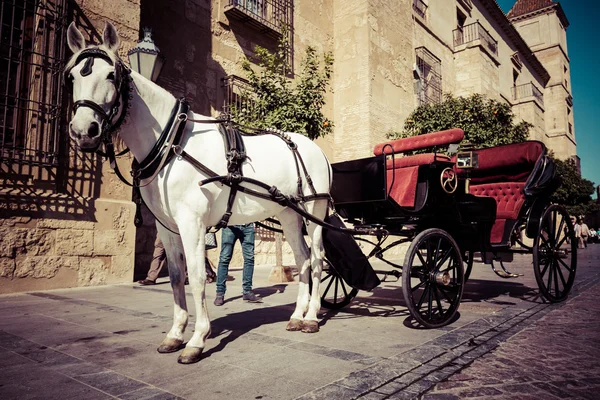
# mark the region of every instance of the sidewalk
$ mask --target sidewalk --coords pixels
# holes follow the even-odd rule
[[[265,299],[261,304],[245,304],[241,299],[241,269],[231,268],[225,306],[214,307],[214,284],[207,285],[207,299],[213,329],[200,363],[192,365],[177,365],[178,353],[158,354],[156,348],[171,326],[173,306],[169,283],[146,287],[133,284],[62,290],[0,296],[0,399],[106,399],[158,399],[177,398],[200,399],[303,399],[454,398],[493,389],[505,396],[508,390],[496,382],[475,379],[468,368],[481,368],[490,361],[479,364],[480,356],[491,357],[505,346],[515,352],[516,342],[530,350],[525,360],[533,359],[539,346],[551,360],[568,359],[575,353],[600,342],[596,318],[599,311],[592,302],[598,292],[600,244],[581,251],[575,290],[568,302],[558,306],[545,304],[537,297],[530,256],[516,258],[509,268],[526,276],[506,281],[496,277],[488,266],[477,265],[466,287],[458,320],[442,329],[424,330],[412,328],[398,282],[384,282],[372,292],[360,292],[351,305],[337,312],[321,309],[321,331],[315,335],[286,331],[285,326],[293,310],[297,292],[297,284],[273,284],[266,281],[271,267],[257,266],[255,272],[255,291]],[[597,372],[598,364],[590,361],[574,371]],[[543,343],[537,339],[535,319],[545,333]],[[590,351],[578,354],[576,361],[599,355]],[[530,385],[546,397],[537,381]],[[555,379],[546,365],[543,376]],[[528,368],[540,368],[539,359]],[[573,374],[575,380],[590,378]],[[185,334],[191,336],[192,323]],[[571,333],[586,336],[566,337]],[[583,337],[591,343],[579,343]],[[528,339],[536,344],[522,344]]]

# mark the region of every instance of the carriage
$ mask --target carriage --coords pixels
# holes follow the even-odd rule
[[[531,141],[476,150],[461,144],[464,134],[460,128],[377,144],[372,157],[333,164],[333,181],[332,194],[336,210],[345,221],[357,228],[379,229],[373,236],[357,237],[358,243],[369,244],[366,258],[375,258],[392,267],[391,271],[374,271],[379,275],[401,277],[404,300],[414,320],[424,327],[435,328],[451,322],[458,308],[465,284],[471,272],[475,252],[503,279],[519,276],[508,271],[504,263],[512,260],[514,253],[532,254],[534,274],[542,297],[551,302],[559,302],[567,297],[575,278],[577,253],[572,222],[564,208],[550,203],[549,197],[557,186],[555,167],[543,143]],[[322,305],[333,310],[346,306],[363,286],[364,271],[357,272],[355,266],[349,265],[326,233],[324,237],[327,261],[323,280]],[[409,242],[402,264],[385,257],[396,247]],[[444,153],[444,149],[456,152],[451,156]]]
[[[157,350],[162,354],[180,351],[189,317],[184,281],[186,266],[196,311],[195,331],[177,361],[186,364],[199,362],[211,329],[206,303],[205,240],[206,229],[253,222],[277,216],[292,248],[299,271],[297,304],[285,329],[310,333],[319,332],[318,315],[321,305],[338,308],[348,304],[360,289],[370,290],[379,283],[378,273],[402,277],[404,297],[412,317],[425,327],[440,327],[453,320],[477,251],[486,263],[500,264],[499,276],[513,276],[502,265],[513,252],[531,252],[537,281],[542,295],[551,302],[565,300],[573,284],[576,268],[576,251],[573,227],[566,211],[548,200],[556,185],[554,166],[541,142],[528,142],[476,151],[462,146],[456,154],[446,155],[441,149],[461,143],[465,133],[457,129],[393,141],[376,146],[373,157],[330,165],[319,146],[303,135],[278,131],[260,131],[245,135],[234,122],[195,114],[184,99],[179,100],[162,88],[128,68],[118,56],[119,36],[113,25],[107,22],[101,46],[89,45],[73,23],[69,26],[67,40],[73,55],[65,67],[65,83],[73,96],[73,115],[68,125],[69,134],[81,150],[106,156],[118,177],[133,188],[139,210],[142,199],[157,221],[157,229],[165,246],[174,301],[173,325]],[[135,157],[130,183],[119,170],[113,140],[116,133]],[[396,246],[410,242],[403,264],[386,260],[385,253]],[[395,268],[392,272],[374,271],[367,260],[374,256]],[[353,237],[374,247],[365,257]],[[323,246],[327,255],[324,286],[321,282]],[[311,240],[309,245],[304,238],[303,227]]]

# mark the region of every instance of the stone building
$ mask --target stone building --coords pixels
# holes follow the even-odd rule
[[[122,46],[120,56],[127,61],[127,52],[137,44],[142,27],[150,27],[166,62],[157,82],[177,96],[185,96],[198,114],[215,115],[234,101],[244,83],[240,61],[252,55],[255,44],[274,50],[281,33],[280,20],[290,25],[291,62],[297,71],[307,45],[315,46],[319,52],[332,51],[335,61],[331,88],[324,111],[335,123],[334,134],[317,141],[333,162],[369,156],[375,144],[384,140],[387,130],[401,127],[408,114],[420,103],[439,101],[445,91],[460,95],[478,93],[510,104],[518,117],[534,124],[530,138],[542,140],[562,158],[576,156],[566,34],[569,23],[559,3],[548,0],[518,0],[508,15],[504,15],[494,0],[188,0],[2,0],[2,21],[0,87],[0,293],[133,281],[134,273],[141,276],[147,268],[154,234],[151,216],[145,215],[145,226],[136,229],[133,224],[134,210],[130,189],[124,186],[101,158],[76,152],[65,133],[69,101],[61,86],[61,69],[69,56],[65,37],[67,25],[74,20],[90,41],[98,43],[105,21],[111,21],[121,34]],[[261,230],[257,244],[257,263],[273,263],[275,238]],[[125,158],[120,161],[124,171],[132,160]]]

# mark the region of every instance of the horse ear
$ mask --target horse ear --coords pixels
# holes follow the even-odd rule
[[[74,22],[71,22],[68,29],[67,38],[67,42],[69,47],[74,54],[82,50],[86,47],[85,39],[81,33],[76,27]]]
[[[115,53],[117,53],[120,44],[120,40],[116,28],[109,22],[107,22],[103,35],[103,45],[107,47],[107,48]]]

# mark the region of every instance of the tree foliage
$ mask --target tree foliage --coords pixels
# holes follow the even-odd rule
[[[322,114],[322,108],[325,103],[325,94],[329,85],[332,71],[333,57],[331,53],[325,53],[322,58],[322,63],[315,48],[308,46],[301,67],[301,71],[295,84],[285,75],[291,68],[288,60],[289,44],[284,33],[274,53],[260,46],[254,47],[258,68],[256,72],[248,59],[243,61],[242,67],[246,74],[249,82],[250,89],[242,93],[244,107],[232,107],[232,118],[239,123],[259,129],[274,128],[286,131],[302,133],[312,139],[324,136],[331,132],[334,124]]]
[[[583,215],[589,215],[599,210],[600,208],[591,197],[595,190],[594,183],[586,179],[581,177],[574,160],[563,160],[553,159],[557,168],[557,174],[562,181],[560,186],[552,196],[550,201],[565,206],[570,215],[576,216]]]
[[[529,128],[533,125],[524,121],[514,123],[514,115],[510,105],[499,101],[484,98],[481,94],[474,94],[468,97],[455,97],[450,94],[446,94],[442,103],[421,105],[410,114],[404,124],[404,130],[400,132],[392,131],[388,132],[388,138],[396,138],[414,136],[454,128],[462,128],[465,133],[465,141],[469,141],[476,148],[482,148],[525,141],[528,137]]]

